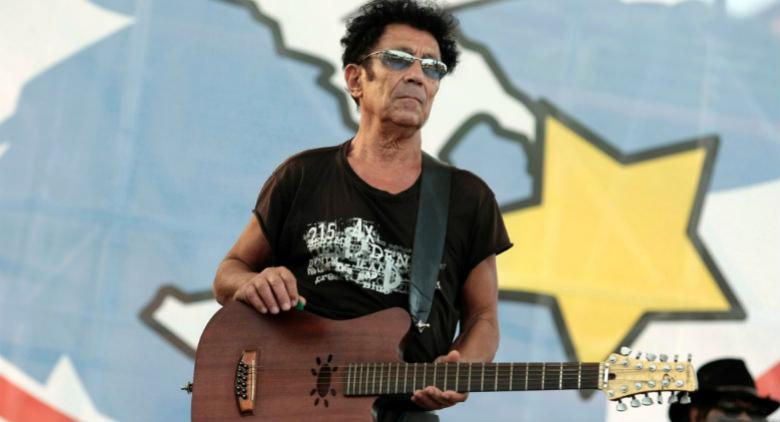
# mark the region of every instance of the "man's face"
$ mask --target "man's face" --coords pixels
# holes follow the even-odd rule
[[[406,69],[396,70],[386,67],[376,55],[365,60],[360,76],[360,91],[359,96],[361,113],[369,117],[377,117],[384,122],[390,122],[399,126],[420,128],[428,118],[434,97],[438,89],[439,81],[424,74],[420,62],[416,61]],[[430,33],[402,24],[391,24],[386,26],[383,34],[369,53],[385,50],[401,50],[420,58],[428,58],[441,59],[438,42]]]

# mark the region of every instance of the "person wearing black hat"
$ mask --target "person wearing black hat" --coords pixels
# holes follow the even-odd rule
[[[698,370],[697,374],[699,389],[690,395],[691,399],[690,404],[683,404],[678,401],[671,404],[669,411],[669,417],[672,422],[714,422],[737,421],[767,421],[766,417],[780,407],[780,402],[768,397],[764,398],[757,395],[755,382],[742,359],[720,359],[705,364]]]

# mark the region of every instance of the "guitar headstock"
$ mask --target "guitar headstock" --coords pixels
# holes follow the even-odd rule
[[[651,405],[655,402],[659,404],[663,403],[662,393],[670,391],[669,404],[678,401],[677,391],[686,393],[679,399],[681,403],[691,402],[688,393],[697,390],[697,379],[695,371],[691,363],[691,354],[683,362],[677,354],[671,358],[665,354],[657,355],[649,353],[642,357],[642,352],[632,352],[628,347],[623,347],[619,354],[612,353],[605,362],[601,363],[601,378],[599,382],[599,389],[603,390],[609,400],[618,401],[617,410],[624,411],[628,408],[622,399],[631,397],[630,404],[634,408],[643,405]],[[657,393],[656,401],[651,398],[650,393]]]

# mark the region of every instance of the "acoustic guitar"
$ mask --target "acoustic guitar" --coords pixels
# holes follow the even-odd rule
[[[656,402],[662,403],[662,392],[671,392],[670,401],[677,401],[676,391],[690,392],[696,390],[696,376],[689,357],[686,361],[648,354],[643,358],[627,349],[609,356],[605,362],[523,363],[405,363],[399,357],[400,344],[411,326],[408,313],[400,308],[393,308],[351,320],[331,320],[306,312],[288,312],[276,315],[263,315],[241,302],[233,302],[219,310],[208,323],[197,347],[193,382],[185,387],[192,395],[192,422],[220,421],[307,422],[324,421],[373,422],[371,408],[378,395],[411,393],[431,384],[444,391],[474,392],[546,390],[603,390],[609,400],[618,401],[618,411],[629,408],[622,400],[629,399],[631,406],[650,405],[655,402],[650,393],[657,393]],[[686,393],[681,400],[689,400]]]

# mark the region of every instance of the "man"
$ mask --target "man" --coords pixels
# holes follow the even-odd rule
[[[409,308],[410,257],[413,244],[422,169],[422,130],[443,77],[454,69],[458,55],[454,34],[456,23],[453,17],[434,5],[405,0],[376,0],[362,7],[349,23],[342,43],[345,48],[343,58],[345,83],[360,111],[359,129],[353,138],[342,145],[306,151],[288,159],[272,175],[261,190],[252,218],[218,269],[213,290],[220,304],[232,300],[242,300],[263,313],[275,314],[292,309],[300,300],[313,313],[336,319],[352,318],[394,306]],[[496,254],[511,247],[494,195],[479,178],[468,172],[453,168],[444,251],[430,317],[430,328],[421,333],[412,329],[402,356],[409,362],[491,361],[498,346]],[[466,400],[466,394],[427,387],[404,401],[385,399],[380,406],[380,420],[412,420],[406,411],[437,410]],[[452,341],[459,322],[460,335]]]
[[[757,395],[755,382],[748,371],[744,362],[739,359],[720,359],[705,364],[697,372],[699,390],[691,394],[691,403],[687,404],[673,403],[668,411],[671,422],[715,422],[738,421],[767,421],[766,417],[771,414],[780,406],[780,402],[767,398],[762,398]]]

